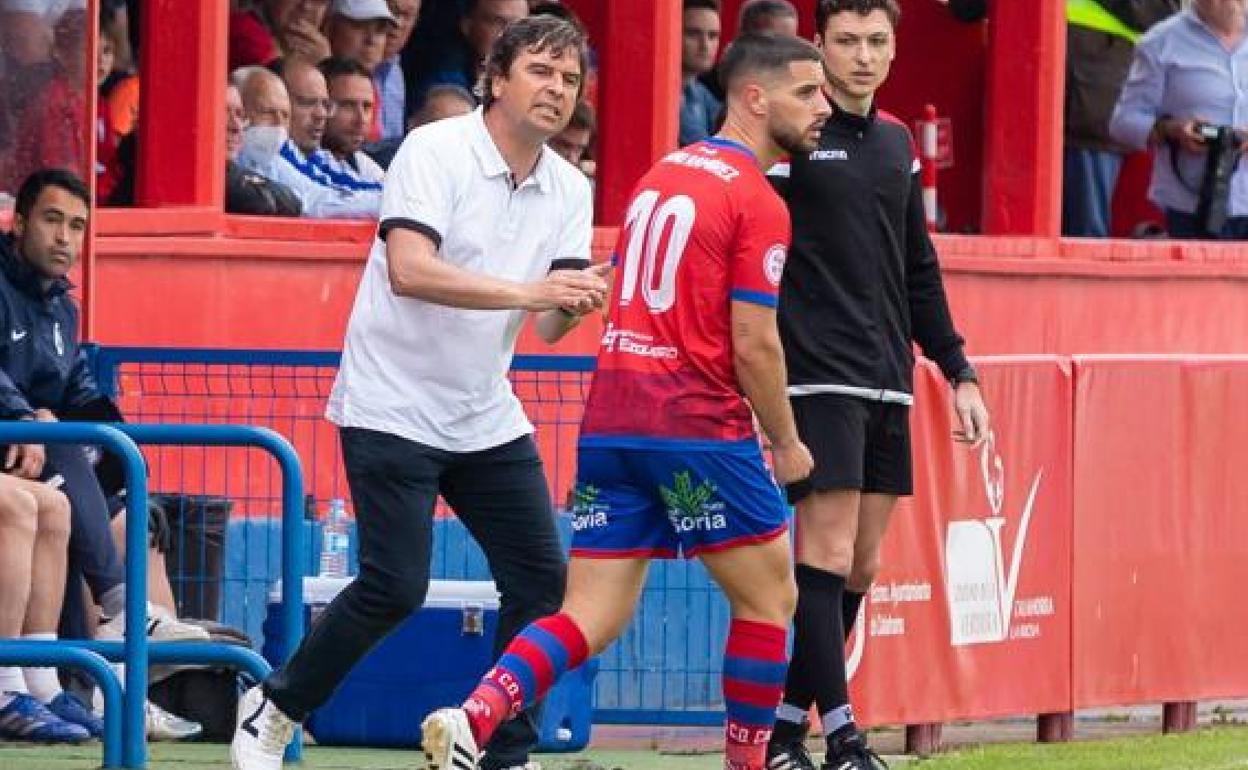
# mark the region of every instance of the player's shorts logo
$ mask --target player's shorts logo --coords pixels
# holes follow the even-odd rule
[[[672,488],[660,485],[659,491],[667,510],[668,517],[676,531],[682,533],[697,531],[716,531],[727,527],[726,517],[723,513],[724,503],[716,499],[717,488],[710,480],[704,480],[695,486],[689,471],[682,471],[675,474]]]
[[[578,484],[573,492],[572,527],[575,532],[608,526],[608,506],[603,502],[599,501],[600,490],[591,484]]]
[[[780,285],[787,254],[785,246],[781,244],[776,244],[768,250],[764,258],[764,268],[766,277],[773,285],[778,286]]]

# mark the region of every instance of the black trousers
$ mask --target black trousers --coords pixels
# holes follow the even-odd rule
[[[433,515],[437,495],[441,494],[482,548],[501,595],[500,618],[495,644],[496,657],[516,634],[534,620],[559,610],[567,571],[543,467],[531,435],[488,450],[465,453],[442,451],[383,432],[344,427],[340,432],[346,472],[354,503],[359,539],[360,572],[356,579],[329,604],[292,659],[265,682],[266,694],[286,714],[299,722],[326,700],[351,669],[375,644],[424,602],[430,576]],[[536,711],[529,710],[502,726],[489,743],[481,767],[488,769],[523,765],[536,742]]]

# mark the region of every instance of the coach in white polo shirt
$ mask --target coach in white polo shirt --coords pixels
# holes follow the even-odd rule
[[[231,755],[238,770],[277,770],[291,727],[325,701],[361,656],[424,601],[429,577],[433,509],[441,493],[484,550],[502,597],[496,652],[529,621],[559,609],[566,572],[548,487],[529,423],[506,378],[517,335],[528,312],[535,312],[538,334],[552,344],[604,300],[607,266],[590,267],[591,197],[585,176],[543,145],[569,122],[583,83],[585,40],[576,27],[552,16],[539,16],[513,23],[496,42],[487,68],[488,86],[484,110],[417,128],[403,143],[386,177],[378,236],[367,262],[349,323],[340,371],[329,401],[328,417],[340,426],[344,462],[354,502],[360,540],[360,575],[333,601],[290,662],[242,699]],[[508,723],[487,747],[482,769],[523,768],[536,741],[534,714],[525,713]]]

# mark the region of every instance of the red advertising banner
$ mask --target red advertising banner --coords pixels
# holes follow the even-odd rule
[[[917,723],[1066,710],[1071,706],[1069,598],[1071,591],[1071,376],[1069,362],[1053,357],[1005,358],[978,361],[993,422],[992,438],[975,450],[954,443],[950,386],[927,362],[916,370],[916,406],[912,414],[916,496],[899,506],[884,544],[883,566],[849,642],[853,697],[859,717],[872,724]]]
[[[1248,357],[1146,357],[1088,356],[1075,358],[1074,580],[1078,588],[1073,599],[1075,707],[1242,696],[1248,692],[1248,612],[1242,591],[1248,584],[1248,478],[1243,461],[1248,433]]]

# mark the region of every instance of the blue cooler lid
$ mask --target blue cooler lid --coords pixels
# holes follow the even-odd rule
[[[423,607],[460,609],[466,606],[477,606],[487,610],[497,610],[499,606],[499,595],[494,583],[489,581],[431,580]],[[303,579],[304,602],[309,605],[328,604],[344,588],[351,583],[352,578],[332,578],[309,576]],[[281,583],[279,579],[269,593],[269,603],[276,603],[281,601]]]

